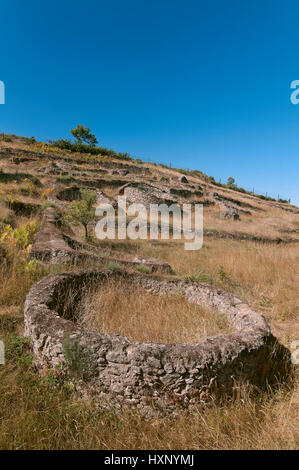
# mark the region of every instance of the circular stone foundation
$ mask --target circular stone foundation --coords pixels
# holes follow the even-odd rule
[[[149,289],[139,286],[133,281],[123,276],[118,279],[107,278],[107,282],[102,282],[94,288],[87,288],[76,308],[76,318],[77,324],[95,333],[114,334],[126,337],[131,340],[141,342],[151,342],[168,344],[173,343],[183,343],[194,344],[205,340],[207,336],[213,336],[235,332],[227,318],[224,314],[217,311],[204,308],[200,305],[188,301],[180,292],[173,294],[152,293]]]
[[[80,190],[82,188],[74,186],[72,187],[67,188],[60,190],[61,191],[57,192],[56,197],[58,200],[71,202],[81,200],[82,198]]]
[[[261,387],[276,382],[278,377],[286,373],[289,352],[270,334],[270,329],[263,316],[253,310],[234,296],[210,285],[178,280],[167,280],[140,274],[117,273],[109,271],[90,271],[48,276],[32,287],[26,299],[24,312],[25,320],[25,336],[31,338],[36,362],[40,366],[54,367],[63,363],[70,373],[81,379],[81,383],[88,382],[88,389],[93,392],[104,402],[126,405],[134,405],[144,413],[149,413],[154,409],[165,413],[192,406],[196,407],[208,400],[211,395],[218,396],[232,393],[237,383],[246,383]],[[100,287],[108,278],[125,279],[154,294],[173,295],[183,295],[187,301],[223,313],[237,333],[209,337],[197,344],[166,344],[132,341],[127,338],[116,335],[92,333],[76,324],[77,307],[86,287]]]

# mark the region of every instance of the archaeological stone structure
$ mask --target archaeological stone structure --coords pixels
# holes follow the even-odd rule
[[[177,413],[180,409],[200,406],[212,396],[217,397],[233,393],[240,384],[244,383],[260,387],[273,383],[286,372],[286,365],[289,360],[288,353],[271,334],[269,326],[263,316],[253,310],[236,297],[217,288],[206,284],[144,275],[137,273],[118,273],[107,270],[102,270],[67,273],[44,278],[31,288],[25,303],[25,335],[31,339],[36,362],[41,367],[55,367],[61,365],[68,371],[80,372],[80,387],[88,387],[89,392],[95,395],[102,405],[125,406],[133,405],[145,415],[156,413]],[[120,276],[123,282],[134,282],[138,287],[157,295],[181,294],[190,302],[201,305],[224,314],[234,328],[235,333],[210,337],[198,344],[159,344],[151,342],[141,343],[118,335],[94,333],[77,325],[79,313],[77,306],[86,288],[101,288],[109,279]]]

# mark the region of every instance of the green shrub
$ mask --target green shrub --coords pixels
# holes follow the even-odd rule
[[[185,281],[201,282],[208,283],[212,283],[213,281],[212,277],[204,273],[203,271],[199,270],[194,273],[191,274],[184,277]]]
[[[85,234],[86,240],[88,237],[88,224],[94,219],[95,215],[95,210],[93,206],[96,200],[96,195],[91,191],[85,189],[81,189],[80,192],[81,196],[81,200],[72,202],[65,217],[66,222],[71,223],[75,225],[82,224],[85,230]]]
[[[49,207],[55,207],[55,204],[50,202],[51,201],[47,201],[43,203],[41,207],[42,207],[42,210],[44,210]]]
[[[21,249],[27,249],[32,242],[35,234],[38,228],[38,224],[36,221],[32,221],[19,228],[14,229],[9,225],[5,225],[2,232],[0,236],[0,241],[4,243],[4,241],[13,246],[15,246]]]
[[[30,145],[35,144],[36,142],[36,141],[35,137],[31,136],[30,138],[24,137],[23,139],[25,144]]]
[[[151,268],[148,266],[141,264],[136,267],[137,271],[141,272],[142,273],[148,274],[151,273]]]
[[[84,153],[99,157],[104,156],[115,158],[129,160],[133,160],[128,153],[115,152],[113,149],[109,149],[105,147],[98,146],[94,146],[89,144],[80,143],[78,142],[72,143],[70,139],[59,139],[54,141],[50,140],[48,142],[50,146],[58,148],[62,150],[67,151],[79,153]]]
[[[108,265],[108,269],[109,269],[114,272],[123,273],[123,267],[117,263],[113,262],[109,262]]]
[[[75,139],[77,144],[85,144],[89,145],[93,147],[97,144],[97,140],[94,134],[91,133],[89,127],[85,127],[81,124],[78,124],[75,129],[71,129],[71,133]]]
[[[232,281],[230,275],[225,271],[223,266],[221,264],[218,269],[216,274],[217,278],[220,283],[221,284],[228,285],[232,284]]]

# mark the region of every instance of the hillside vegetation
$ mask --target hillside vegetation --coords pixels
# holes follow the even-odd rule
[[[160,261],[159,270],[171,268],[166,276],[212,284],[233,293],[267,318],[273,333],[283,345],[289,348],[292,342],[299,339],[299,208],[286,202],[267,199],[219,184],[199,171],[182,171],[133,159],[127,154],[120,154],[102,147],[84,147],[61,142],[44,144],[28,138],[0,135],[0,340],[4,341],[6,364],[0,366],[0,449],[297,449],[299,444],[299,391],[298,370],[294,365],[294,377],[274,389],[259,391],[242,388],[236,389],[235,396],[216,404],[212,401],[197,412],[183,412],[176,418],[145,419],[133,409],[119,411],[103,409],[89,394],[83,398],[70,383],[66,383],[60,370],[45,370],[39,375],[34,364],[30,341],[23,336],[23,309],[26,296],[31,286],[45,275],[91,267],[141,272],[150,276],[156,266],[153,259]],[[148,187],[153,188],[155,197],[166,195],[181,204],[185,202],[202,203],[204,207],[204,247],[197,251],[184,251],[184,240],[99,240],[95,237],[92,216],[85,226],[74,215],[77,201],[84,201],[84,189],[97,196],[90,202],[94,209],[97,200],[114,202],[122,187],[130,195],[148,195]],[[97,291],[84,299],[84,322],[90,329],[125,335],[141,341],[182,342],[200,341],[203,337],[228,331],[220,315],[212,321],[208,312],[195,309],[188,311],[184,299],[172,298],[167,302],[140,295],[116,283],[107,286],[105,297],[105,315],[98,315],[97,306],[101,300]],[[80,253],[82,257],[64,264],[60,262],[46,262],[32,255],[32,248],[43,222],[43,214],[48,207],[53,207],[57,232],[70,254]],[[132,315],[129,323],[119,316],[120,309],[123,315]],[[40,246],[47,243],[47,238],[39,240]],[[194,333],[195,327],[201,331],[197,337]]]

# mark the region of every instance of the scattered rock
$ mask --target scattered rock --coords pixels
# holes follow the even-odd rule
[[[233,207],[225,206],[223,203],[221,206],[220,216],[222,219],[226,219],[239,220],[240,218],[238,211],[234,208]]]
[[[123,186],[119,190],[119,195],[123,194],[130,202],[135,203],[139,203],[144,204],[144,206],[148,208],[151,204],[160,204],[164,203],[170,205],[177,202],[176,198],[171,197],[170,193],[167,192],[161,188],[151,185],[145,183],[137,182],[134,183],[130,182]]]

